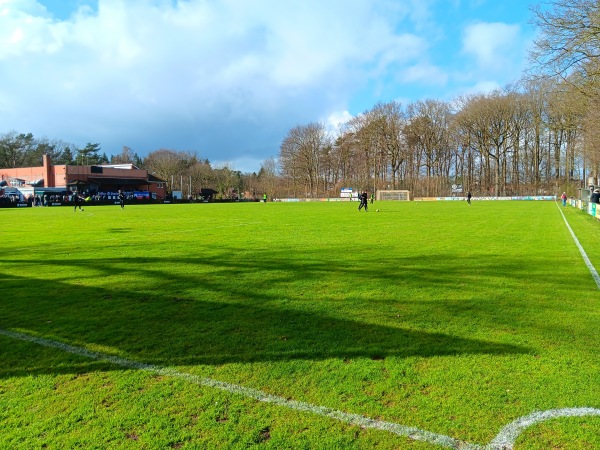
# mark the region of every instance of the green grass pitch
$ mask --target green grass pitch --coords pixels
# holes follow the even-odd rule
[[[409,202],[376,202],[367,213],[357,211],[357,203],[264,203],[86,207],[84,212],[58,207],[1,210],[0,355],[0,448],[197,449],[225,448],[310,449],[437,449],[445,444],[352,423],[347,417],[359,416],[449,438],[455,448],[488,448],[502,428],[531,413],[570,408],[600,408],[600,292],[562,216],[561,210],[595,268],[600,268],[600,223],[581,211],[551,202]],[[554,417],[522,429],[514,443],[514,449],[600,449],[600,416]],[[283,400],[283,404],[259,401],[247,392],[260,392]],[[107,356],[108,360],[67,351],[71,347]],[[284,402],[308,404],[307,410],[290,409]],[[135,362],[166,370],[138,370]],[[204,384],[198,380],[222,382],[226,389]],[[18,336],[58,343],[57,348]]]

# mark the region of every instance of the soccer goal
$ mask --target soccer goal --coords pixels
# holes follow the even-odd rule
[[[406,190],[376,190],[376,199],[384,201],[385,200],[408,201],[410,201],[410,191]]]

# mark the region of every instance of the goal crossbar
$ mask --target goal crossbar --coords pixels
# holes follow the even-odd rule
[[[387,200],[406,201],[410,201],[410,191],[406,190],[376,190],[376,199],[383,201]]]

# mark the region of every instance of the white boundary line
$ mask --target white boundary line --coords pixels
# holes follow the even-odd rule
[[[573,239],[581,254],[584,261],[596,283],[597,286],[600,290],[600,276],[595,268],[589,259],[585,251],[581,245],[572,229],[569,224],[565,216],[558,203],[556,201],[556,205]]]
[[[565,408],[563,409],[550,410],[541,412],[535,412],[527,416],[521,417],[505,427],[501,431],[487,447],[491,449],[512,450],[516,440],[525,429],[536,424],[553,419],[566,417],[600,416],[600,409],[590,408]]]
[[[287,399],[269,394],[258,390],[177,371],[171,368],[146,364],[77,347],[62,343],[17,332],[0,329],[0,334],[12,338],[62,350],[66,352],[89,358],[108,362],[125,368],[141,370],[166,376],[178,378],[200,385],[214,388],[295,410],[307,412],[334,419],[353,425],[386,431],[413,439],[453,449],[470,450],[512,450],[517,439],[525,429],[541,422],[563,417],[600,416],[600,409],[592,408],[567,408],[536,412],[520,418],[505,426],[489,444],[483,446],[466,442],[447,436],[399,424],[371,419],[357,414],[351,414],[325,407]],[[586,254],[557,202],[556,204],[566,225],[597,285],[600,290],[600,276]]]
[[[35,343],[47,347],[60,349],[66,352],[93,359],[108,362],[125,368],[145,371],[165,376],[177,378],[200,385],[218,389],[298,411],[307,412],[337,420],[352,425],[381,430],[412,439],[452,449],[469,450],[512,450],[516,440],[525,429],[541,422],[562,417],[600,416],[600,409],[590,408],[567,408],[533,413],[518,419],[503,428],[497,436],[487,445],[482,445],[470,443],[447,436],[399,424],[371,419],[362,415],[347,413],[322,406],[287,399],[254,389],[181,372],[171,368],[152,365],[93,351],[59,342],[29,335],[22,333],[0,329],[0,335],[23,341]]]
[[[172,368],[156,366],[88,350],[84,348],[73,346],[59,342],[16,332],[0,329],[0,334],[9,337],[23,341],[32,342],[47,347],[56,348],[66,352],[93,359],[108,362],[125,368],[140,370],[181,379],[200,385],[210,387],[256,399],[261,402],[272,403],[276,405],[299,411],[308,412],[338,420],[342,422],[367,428],[383,430],[415,440],[423,441],[454,449],[479,449],[480,446],[469,444],[450,437],[394,423],[375,420],[356,414],[351,414],[325,407],[287,399],[254,389],[180,372]]]

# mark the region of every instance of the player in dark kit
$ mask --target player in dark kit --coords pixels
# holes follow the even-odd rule
[[[74,206],[74,212],[78,211],[77,210],[78,207],[80,211],[84,211],[82,207],[81,206],[81,202],[80,204],[81,199],[78,194],[74,194],[73,196]]]
[[[120,190],[119,191],[119,195],[118,195],[120,203],[121,208],[124,208],[125,204],[125,197],[124,193]]]
[[[360,204],[358,208],[359,212],[364,206],[364,208],[367,213],[368,209],[368,195],[366,191],[363,191],[361,195],[360,196]]]

